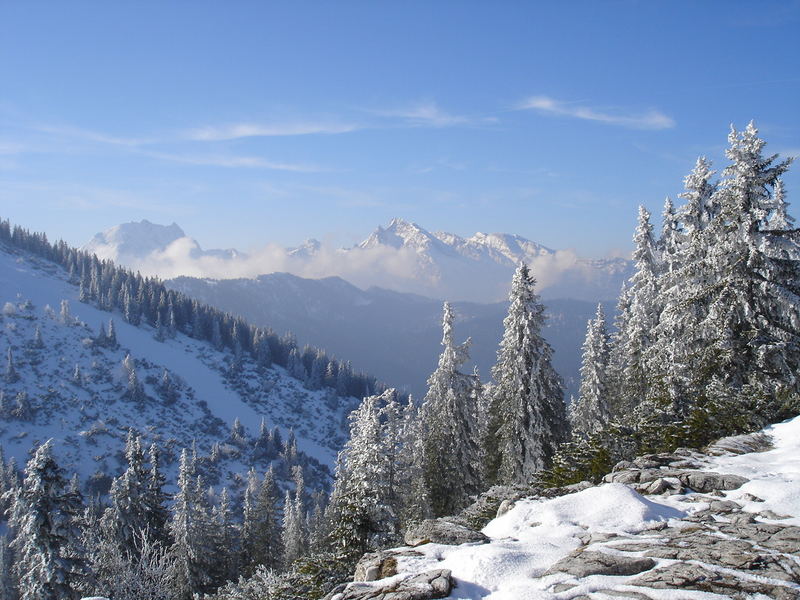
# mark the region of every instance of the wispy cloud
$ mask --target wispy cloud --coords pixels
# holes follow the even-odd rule
[[[452,114],[442,110],[435,102],[423,102],[406,108],[370,111],[375,114],[385,117],[399,118],[405,120],[409,125],[416,126],[439,127],[445,127],[464,124],[471,122],[469,118],[464,116]]]
[[[33,130],[43,133],[64,137],[99,143],[119,146],[132,147],[155,143],[159,140],[152,139],[119,137],[95,131],[69,126],[56,126],[41,124],[33,126]]]
[[[635,129],[658,130],[671,128],[676,125],[675,121],[670,117],[655,109],[651,109],[642,113],[613,113],[586,106],[580,106],[573,103],[561,101],[547,96],[536,96],[526,99],[517,107],[521,110],[535,110],[543,114],[568,117],[605,123]]]
[[[187,155],[150,152],[145,155],[157,159],[190,165],[224,167],[229,168],[248,168],[310,173],[315,172],[327,172],[331,170],[315,165],[289,163],[273,161],[261,157],[251,156],[221,155]]]
[[[302,122],[293,122],[267,124],[249,123],[241,123],[218,126],[209,126],[197,128],[185,132],[184,137],[189,140],[200,141],[222,141],[253,137],[267,137],[296,136],[320,134],[339,134],[351,132],[357,130],[361,126],[352,123],[322,122]]]

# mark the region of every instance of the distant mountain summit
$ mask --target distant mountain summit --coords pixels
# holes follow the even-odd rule
[[[413,222],[395,217],[385,227],[379,226],[359,244],[348,248],[329,248],[313,238],[294,248],[269,247],[269,251],[248,256],[235,250],[204,250],[176,224],[163,226],[144,221],[119,225],[95,236],[83,249],[146,273],[169,277],[188,275],[221,279],[237,277],[254,277],[275,272],[288,272],[301,277],[312,278],[338,276],[362,288],[374,286],[441,299],[477,302],[494,302],[506,299],[512,272],[521,261],[530,265],[537,279],[540,292],[545,298],[569,298],[594,302],[616,299],[622,283],[632,274],[632,262],[625,259],[588,259],[579,257],[572,250],[554,250],[515,234],[479,232],[468,238],[442,231],[432,232]]]
[[[209,256],[234,259],[243,255],[234,249],[204,251],[194,239],[187,237],[182,228],[174,222],[167,226],[153,223],[147,220],[120,224],[95,235],[81,250],[93,253],[102,259],[109,259],[126,266],[137,266],[154,256],[165,253],[176,244],[184,245],[182,250],[194,258]]]

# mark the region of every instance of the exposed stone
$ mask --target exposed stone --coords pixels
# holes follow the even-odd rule
[[[585,577],[591,575],[633,575],[653,568],[656,563],[652,559],[590,551],[583,551],[579,550],[560,560],[547,571],[546,575],[560,572],[567,573],[576,577]]]
[[[487,543],[490,539],[482,533],[446,519],[428,519],[409,529],[404,536],[405,543],[410,546],[415,546],[426,543],[435,543],[451,545],[459,545],[465,543]]]
[[[728,513],[739,510],[743,507],[737,503],[733,501],[727,500],[714,500],[710,503],[709,508],[710,510],[717,513]]]
[[[741,496],[742,500],[743,500],[751,502],[755,502],[760,503],[765,501],[761,498],[749,493],[745,493]]]
[[[766,451],[772,447],[772,442],[771,437],[763,433],[759,432],[757,433],[734,436],[723,438],[712,444],[706,450],[707,453],[712,455],[735,454],[741,454]]]
[[[705,493],[717,490],[732,490],[737,489],[749,481],[748,479],[737,475],[729,474],[722,474],[713,472],[695,471],[689,471],[681,474],[679,477],[682,483],[696,492]]]
[[[360,582],[368,582],[392,576],[397,573],[397,556],[420,556],[420,553],[412,550],[388,550],[364,554],[357,564],[354,572],[353,581]]]
[[[678,562],[656,569],[651,570],[634,579],[630,584],[659,589],[682,589],[709,592],[723,595],[730,598],[739,599],[749,598],[756,594],[762,594],[767,597],[777,600],[787,600],[800,598],[800,592],[791,588],[772,584],[765,581],[756,581],[749,579],[740,579],[728,572],[723,573],[711,570],[696,564],[684,562]]]
[[[623,470],[627,470],[635,467],[634,463],[629,461],[624,460],[617,463],[612,469],[612,473],[617,472]]]
[[[357,582],[348,584],[344,589],[335,593],[328,594],[326,600],[430,600],[444,598],[449,595],[453,587],[453,582],[450,570],[443,569],[430,571],[412,576],[388,581],[382,585],[378,583],[365,583]]]
[[[504,499],[498,508],[496,516],[499,517],[505,514],[511,510],[515,506],[515,502],[508,499]]]
[[[661,494],[672,495],[683,493],[684,489],[679,479],[675,477],[661,477],[652,480],[646,483],[635,486],[635,488],[639,493],[649,495],[657,495]]]

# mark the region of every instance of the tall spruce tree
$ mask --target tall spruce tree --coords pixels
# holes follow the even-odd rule
[[[586,437],[599,431],[609,423],[611,416],[609,404],[609,388],[607,378],[609,355],[609,339],[602,304],[598,304],[595,318],[588,322],[586,337],[582,349],[582,365],[580,370],[581,380],[579,396],[571,410],[571,424],[574,433],[582,437]]]
[[[547,466],[559,443],[566,438],[568,431],[561,379],[551,365],[552,349],[542,336],[544,321],[544,308],[534,290],[535,281],[526,265],[521,263],[513,277],[509,297],[510,305],[504,323],[504,333],[497,355],[497,362],[492,371],[495,384],[489,418],[489,430],[486,440],[487,472],[489,480],[510,483],[529,480],[535,473]]]
[[[442,349],[437,368],[428,379],[428,391],[420,408],[423,470],[428,498],[434,513],[438,516],[451,514],[468,504],[470,496],[479,492],[482,484],[480,434],[478,424],[479,400],[481,393],[481,384],[478,376],[461,373],[458,368],[470,359],[468,352],[470,340],[458,345],[453,340],[453,325],[455,317],[451,305],[446,302],[443,309],[443,326]]]
[[[25,476],[20,489],[16,492],[10,514],[9,525],[14,534],[14,538],[10,545],[14,552],[16,559],[14,571],[19,584],[20,600],[71,600],[86,574],[86,570],[80,543],[79,519],[82,512],[81,497],[77,494],[66,490],[67,483],[62,470],[55,461],[52,450],[52,441],[47,441],[37,449],[26,465]]]

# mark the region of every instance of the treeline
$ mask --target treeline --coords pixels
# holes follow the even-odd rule
[[[179,332],[200,340],[210,341],[217,350],[229,349],[237,356],[246,351],[261,365],[268,367],[275,364],[285,368],[290,375],[302,381],[311,389],[331,388],[340,396],[358,398],[383,391],[387,387],[371,376],[354,371],[349,361],[340,361],[326,355],[324,351],[308,346],[299,349],[294,335],[290,333],[280,336],[270,329],[259,328],[249,324],[245,320],[201,303],[167,287],[156,278],[146,277],[116,265],[111,260],[100,260],[94,255],[69,246],[63,240],[51,244],[44,233],[35,233],[0,219],[0,241],[56,263],[67,271],[72,282],[79,285],[79,300],[107,311],[119,311],[126,322],[136,325],[146,324],[156,329],[156,337],[161,339]]]
[[[742,133],[732,129],[726,154],[730,162],[717,181],[708,160],[701,157],[685,180],[682,205],[676,209],[669,198],[665,204],[660,235],[655,236],[648,211],[641,207],[634,239],[636,272],[620,296],[613,334],[609,333],[601,308],[589,324],[583,350],[580,395],[572,409],[573,441],[561,449],[548,476],[551,482],[560,484],[600,477],[618,461],[643,453],[672,450],[679,446],[701,447],[720,437],[755,430],[800,413],[800,233],[790,215],[781,176],[792,162],[763,154],[764,144],[752,122]]]

